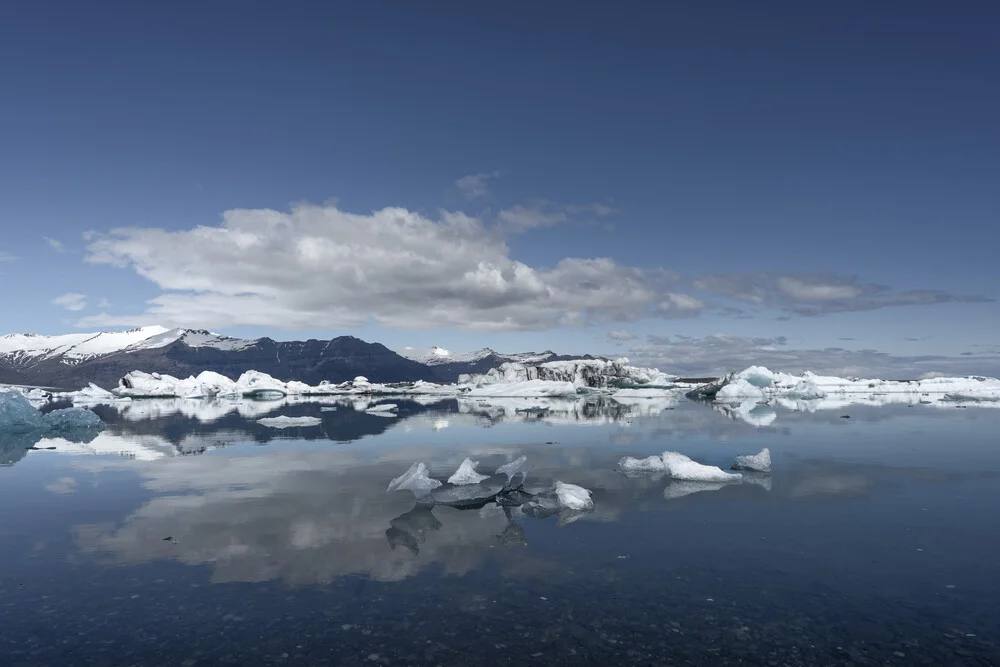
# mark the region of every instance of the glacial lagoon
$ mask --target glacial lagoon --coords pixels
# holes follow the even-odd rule
[[[217,664],[444,665],[610,665],[991,665],[1000,662],[1000,409],[951,405],[849,405],[814,411],[779,405],[708,405],[680,398],[618,403],[604,399],[514,401],[392,398],[397,411],[370,411],[366,401],[233,401],[152,400],[93,407],[109,427],[88,443],[46,438],[30,444],[5,440],[0,478],[0,662],[6,665],[213,665]],[[467,456],[486,474],[522,455],[532,464],[524,489],[544,489],[558,480],[591,490],[594,511],[527,514],[519,507],[489,502],[459,508],[421,503],[409,491],[385,492],[389,481],[422,460],[434,478],[446,480]],[[621,456],[643,457],[672,450],[721,468],[764,447],[772,452],[773,473],[728,484],[677,483],[660,475],[624,475],[615,468]],[[275,416],[314,417],[314,426],[270,428],[257,420]]]

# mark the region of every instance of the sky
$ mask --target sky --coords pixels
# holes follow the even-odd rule
[[[1000,5],[989,2],[847,2],[569,3],[43,2],[0,5],[0,277],[6,284],[0,332],[61,333],[159,324],[286,340],[351,335],[399,347],[602,353],[681,372],[714,372],[758,362],[781,369],[907,376],[935,372],[1000,375],[1000,231],[1000,42],[995,37]]]

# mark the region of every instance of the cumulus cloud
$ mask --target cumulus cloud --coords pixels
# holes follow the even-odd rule
[[[70,311],[78,311],[83,310],[86,306],[86,295],[77,293],[66,293],[53,299],[51,304],[62,307]]]
[[[816,274],[778,275],[771,272],[737,275],[711,274],[700,277],[693,283],[696,290],[763,307],[773,308],[803,316],[816,316],[832,313],[871,310],[889,307],[963,302],[968,303],[991,302],[995,299],[973,295],[958,295],[939,290],[916,290],[896,291],[885,285],[861,282],[857,277],[824,273]]]
[[[466,199],[472,200],[489,195],[489,181],[499,176],[498,172],[480,173],[466,175],[456,180],[455,185]]]
[[[648,336],[645,342],[631,347],[627,355],[635,363],[686,376],[720,375],[733,370],[741,370],[751,365],[763,365],[775,370],[798,373],[808,370],[822,374],[861,377],[881,377],[891,379],[917,379],[935,371],[949,375],[995,375],[1000,372],[1000,354],[986,352],[972,356],[951,357],[942,355],[898,356],[875,350],[848,350],[837,347],[814,349],[791,348],[786,337],[745,337],[716,334],[698,338],[683,336]]]
[[[638,339],[639,337],[625,330],[610,330],[607,335],[610,340],[619,341],[629,341]]]
[[[60,253],[65,252],[66,248],[63,242],[57,239],[45,236],[42,236],[43,240],[55,251]]]
[[[161,323],[168,326],[221,327],[244,325],[275,326],[287,329],[358,328],[372,321],[387,327],[405,329],[448,327],[467,330],[512,331],[631,321],[641,318],[691,316],[704,305],[698,300],[672,290],[676,277],[668,272],[623,266],[608,258],[564,258],[552,267],[533,267],[512,259],[501,231],[467,215],[444,212],[436,219],[399,208],[385,208],[368,215],[346,213],[335,206],[300,205],[287,212],[272,210],[229,210],[219,225],[172,231],[156,228],[122,228],[91,237],[86,261],[131,269],[163,290],[141,314],[115,315],[104,313],[79,320],[80,327]]]

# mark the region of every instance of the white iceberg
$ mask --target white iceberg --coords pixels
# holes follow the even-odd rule
[[[764,473],[771,473],[771,457],[769,448],[763,448],[758,454],[737,456],[731,468],[734,470],[743,470]]]
[[[761,366],[752,366],[742,371],[731,373],[713,382],[698,387],[687,394],[692,398],[729,402],[768,399],[793,399],[797,401],[825,401],[831,405],[837,401],[883,405],[893,403],[924,403],[935,404],[951,400],[987,403],[1000,401],[1000,380],[982,376],[959,377],[926,377],[920,380],[902,381],[824,376],[807,371],[799,375],[772,371]]]
[[[422,462],[413,463],[406,472],[390,481],[386,491],[387,493],[399,490],[408,490],[412,492],[416,498],[421,498],[428,495],[432,490],[443,485],[440,481],[429,477],[426,465]]]
[[[322,419],[317,417],[304,416],[300,417],[283,416],[257,419],[257,422],[264,426],[279,429],[297,427],[309,427],[318,425],[322,423]]]
[[[671,479],[696,482],[730,482],[739,481],[743,476],[738,473],[729,473],[718,467],[697,463],[685,455],[672,451],[666,451],[663,455],[663,460]]]
[[[556,481],[554,490],[560,506],[564,507],[571,510],[585,511],[594,509],[594,503],[591,497],[591,493],[588,489],[572,484]]]
[[[484,374],[461,375],[458,384],[479,387],[495,384],[510,384],[537,381],[563,383],[568,383],[580,388],[616,388],[628,386],[642,387],[671,385],[676,377],[661,372],[657,369],[630,366],[628,358],[624,357],[615,360],[597,359],[584,359],[564,361],[552,361],[534,364],[530,363],[506,362]]]
[[[740,401],[748,399],[757,399],[761,400],[765,398],[764,392],[757,386],[742,378],[738,377],[720,388],[715,397],[715,401]]]
[[[449,484],[458,485],[464,485],[477,484],[490,477],[476,472],[475,468],[479,465],[479,461],[473,461],[469,458],[465,458],[456,471],[447,481]]]

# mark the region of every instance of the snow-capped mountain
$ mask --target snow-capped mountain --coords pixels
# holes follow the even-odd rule
[[[216,349],[239,350],[253,345],[256,341],[232,338],[202,330],[170,329],[159,326],[148,326],[120,332],[103,332],[70,334],[50,336],[34,334],[12,334],[0,337],[0,361],[21,367],[30,367],[46,360],[57,360],[62,364],[73,365],[92,359],[118,353],[126,353],[161,348],[180,340],[190,347],[211,347]]]
[[[185,377],[209,370],[235,377],[248,370],[260,370],[273,376],[316,384],[324,380],[342,382],[363,374],[377,382],[437,381],[437,374],[426,365],[400,356],[379,343],[369,343],[347,335],[329,340],[275,341],[269,338],[245,339],[229,337],[203,330],[178,329],[151,326],[119,332],[101,332],[46,336],[31,334],[13,334],[0,337],[0,383],[34,385],[77,390],[91,382],[107,388],[115,386],[123,375],[136,369]]]

